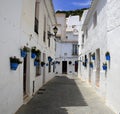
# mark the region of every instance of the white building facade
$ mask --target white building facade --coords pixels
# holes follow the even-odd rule
[[[54,36],[49,37],[51,36],[48,35],[48,31],[52,33],[53,33],[52,28],[53,30],[54,25],[56,25],[56,19],[54,14],[54,10],[52,2],[52,0],[30,0],[32,1],[26,0],[14,0],[12,1],[2,0],[0,6],[0,35],[1,33],[0,42],[0,49],[2,53],[0,57],[1,60],[0,73],[0,114],[14,114],[22,104],[29,100],[38,90],[41,86],[54,77],[54,65],[51,63],[55,60],[55,43]],[[17,69],[11,68],[11,66],[10,57],[14,57],[15,56],[23,63],[18,65]],[[39,56],[36,56],[36,58],[32,58],[31,56],[32,54],[31,49],[36,46],[36,50],[39,50]],[[28,51],[26,56],[25,57],[21,57],[21,53],[20,49],[24,47],[26,47]],[[39,65],[35,67],[35,60],[39,60]],[[48,61],[48,57],[52,59],[53,61]]]
[[[80,45],[79,54],[79,67],[78,76],[82,79],[86,81],[95,89],[98,94],[102,96],[105,100],[107,105],[109,105],[117,114],[120,113],[120,102],[119,100],[120,92],[119,88],[120,86],[119,79],[120,81],[119,72],[119,67],[120,69],[119,61],[120,53],[116,51],[120,49],[119,42],[120,42],[118,36],[119,38],[120,30],[119,26],[120,24],[120,14],[118,13],[120,8],[119,1],[117,0],[93,0],[91,7],[89,10],[84,12],[82,19],[82,30],[80,34],[82,33],[79,40]],[[110,58],[106,58],[107,51]],[[106,70],[105,66],[106,67],[108,68]],[[104,70],[103,68],[104,65]]]
[[[61,74],[68,74],[77,75],[78,65],[78,38],[80,23],[79,16],[70,16],[67,18],[66,19],[65,14],[61,13],[57,13],[56,15],[58,27],[59,30],[66,30],[64,31],[58,32],[57,36],[58,40],[56,42],[56,63],[57,61],[56,66],[56,74],[60,75]]]

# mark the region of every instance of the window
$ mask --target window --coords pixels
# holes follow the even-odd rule
[[[82,44],[84,44],[84,34],[82,34]]]
[[[35,5],[35,15],[34,28],[34,33],[35,31],[38,35],[39,22],[39,2],[36,2]]]
[[[36,76],[40,76],[41,72],[41,65],[37,65],[39,66],[36,66]],[[41,56],[37,57],[37,58],[41,64]]]
[[[44,25],[43,38],[44,43],[46,40],[46,17],[44,15]]]
[[[51,72],[51,62],[49,60],[48,71],[49,72]]]
[[[50,37],[48,40],[48,45],[50,48]]]
[[[95,12],[93,16],[93,26],[94,28],[97,24],[97,12]]]
[[[78,61],[75,61],[75,72],[78,72]]]
[[[48,35],[48,43],[48,47],[50,47],[50,39],[51,35],[50,35],[49,34],[50,34],[51,34],[50,30],[50,25],[48,25],[48,33],[49,33]]]
[[[77,44],[73,44],[72,47],[72,55],[78,55],[78,51]]]

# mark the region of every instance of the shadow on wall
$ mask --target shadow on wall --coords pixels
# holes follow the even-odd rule
[[[26,105],[25,105],[15,114],[68,114],[67,109],[66,111],[65,107],[84,106],[88,106],[83,97],[82,94],[78,88],[74,80],[66,77],[59,77],[59,76],[54,78],[41,88],[44,88],[41,94],[36,94],[34,98]]]

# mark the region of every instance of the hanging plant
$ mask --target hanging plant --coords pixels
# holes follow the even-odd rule
[[[71,60],[70,62],[69,60],[69,64],[72,64]]]
[[[86,62],[83,62],[83,66],[86,67],[87,66]]]
[[[104,65],[102,66],[103,70],[107,70],[107,63],[106,62],[102,64]]]
[[[39,66],[40,64],[40,60],[36,58],[34,61],[34,66]]]
[[[95,53],[92,54],[92,59],[95,60]]]
[[[41,52],[38,48],[35,52],[35,53],[38,58],[41,54]]]
[[[41,62],[41,63],[42,68],[45,64],[45,62]]]
[[[35,46],[31,48],[31,58],[33,58],[33,60],[36,56],[36,47]]]
[[[92,67],[93,69],[93,62],[91,62],[89,64],[91,69]]]
[[[52,62],[53,59],[49,56],[48,57],[48,61],[51,62]]]
[[[18,57],[17,59],[15,55],[14,57],[10,57],[10,66],[11,70],[16,70],[18,66],[18,65],[22,63]]]
[[[45,65],[48,66],[48,63]]]
[[[109,61],[110,59],[110,53],[108,52],[105,53],[106,59],[107,60]]]
[[[24,46],[24,47],[20,49],[21,55],[21,57],[24,57],[22,58],[26,57],[28,51],[29,53],[30,51],[30,49],[28,47]]]

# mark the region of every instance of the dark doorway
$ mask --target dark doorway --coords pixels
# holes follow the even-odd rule
[[[45,84],[45,74],[46,76],[45,72],[46,70],[45,69],[45,64],[43,67],[43,84]],[[45,63],[46,58],[46,54],[44,52],[43,54],[43,62]]]
[[[26,96],[27,92],[26,84],[27,82],[27,57],[28,56],[24,57],[23,68],[23,95]]]
[[[78,61],[75,61],[75,72],[78,72]]]
[[[67,61],[62,61],[62,72],[63,74],[67,74]]]

